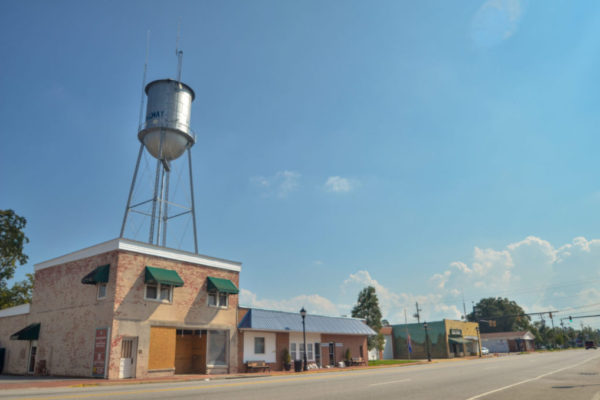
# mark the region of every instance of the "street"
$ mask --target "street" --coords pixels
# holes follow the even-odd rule
[[[302,374],[285,376],[172,383],[126,385],[73,388],[7,390],[0,394],[0,400],[19,399],[166,399],[242,399],[362,399],[379,398],[440,399],[456,400],[495,399],[600,399],[600,352],[594,351],[573,350],[549,353],[540,353],[474,360],[449,361],[417,366],[383,368],[323,373]]]

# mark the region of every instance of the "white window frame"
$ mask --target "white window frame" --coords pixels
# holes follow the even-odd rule
[[[105,299],[107,295],[107,283],[98,283],[97,286],[97,298],[98,300]],[[101,292],[101,288],[104,288],[104,292],[102,295]]]
[[[295,342],[291,342],[293,343],[290,343],[290,353],[292,361],[297,360],[297,346]]]
[[[213,290],[208,292],[207,300],[207,304],[209,307],[213,307],[218,308],[227,309],[229,305],[229,293],[216,291]],[[211,304],[210,301],[211,296],[215,296],[215,304]],[[225,302],[224,300],[225,304],[221,304],[221,296],[224,295]]]
[[[156,284],[145,284],[144,293],[144,299],[146,300],[158,302],[163,303],[172,303],[173,293],[173,285],[167,285],[158,283]],[[156,297],[152,298],[153,297],[148,297],[148,286],[156,287]],[[168,299],[161,299],[161,289],[163,289],[168,287],[169,293]]]
[[[266,354],[266,342],[265,337],[255,337],[254,340],[254,354],[262,354],[262,355]],[[257,341],[260,341],[258,340],[262,340],[262,352],[258,352],[257,349]]]
[[[303,360],[304,354],[304,342],[290,342],[290,349],[291,349],[297,349],[297,358],[294,358],[295,350],[290,350],[290,354],[293,360]],[[310,342],[306,342],[306,349],[307,361],[315,361],[314,354],[314,343]]]

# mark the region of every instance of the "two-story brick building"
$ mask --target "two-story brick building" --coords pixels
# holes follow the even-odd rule
[[[0,311],[0,348],[6,348],[4,373],[27,373],[114,378],[163,376],[181,373],[229,373],[238,371],[238,316],[237,312],[240,263],[165,248],[125,239],[115,239],[35,265],[35,280],[32,304]]]

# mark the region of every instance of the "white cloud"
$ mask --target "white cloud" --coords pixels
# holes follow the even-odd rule
[[[279,198],[287,197],[290,193],[298,189],[299,185],[299,181],[301,177],[300,173],[293,171],[283,170],[285,171],[279,171],[274,175],[270,177],[256,176],[250,178],[250,182],[255,186],[261,190],[262,194],[266,197],[275,196]]]
[[[497,45],[513,36],[517,31],[524,12],[523,2],[520,0],[488,0],[480,7],[473,17],[471,25],[471,35],[475,44],[480,47],[491,47]]]
[[[287,299],[278,300],[270,299],[259,299],[257,295],[246,289],[241,289],[239,302],[241,306],[274,310],[297,312],[303,307],[310,313],[322,315],[338,316],[342,315],[339,308],[332,302],[328,299],[317,294],[307,295],[300,295]]]
[[[325,185],[325,189],[330,192],[339,193],[345,193],[349,192],[355,188],[357,184],[356,181],[351,180],[347,178],[343,178],[339,176],[332,176],[327,179]]]
[[[247,290],[241,289],[241,304],[257,307],[296,312],[303,306],[315,313],[329,315],[349,315],[360,291],[367,286],[373,286],[376,290],[383,317],[393,323],[403,323],[406,309],[409,322],[416,322],[412,316],[417,301],[422,309],[421,320],[459,319],[463,313],[463,293],[470,310],[471,300],[476,301],[484,297],[505,297],[515,301],[530,313],[545,310],[568,310],[572,307],[600,303],[600,289],[596,289],[600,281],[600,240],[577,237],[567,244],[556,246],[539,237],[529,236],[522,240],[511,243],[500,249],[474,247],[472,255],[466,260],[450,262],[447,267],[431,274],[428,285],[411,293],[396,291],[389,280],[382,283],[366,269],[361,269],[341,279],[336,292],[334,283],[327,292],[326,297],[319,294],[302,294],[283,300],[262,298]]]

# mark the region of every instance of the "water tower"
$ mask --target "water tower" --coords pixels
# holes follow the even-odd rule
[[[193,90],[180,80],[181,62],[182,54],[179,50],[178,80],[162,79],[153,81],[147,84],[144,89],[147,100],[145,119],[140,125],[138,131],[138,138],[141,144],[131,185],[124,217],[119,237],[123,237],[130,212],[135,212],[150,218],[148,242],[152,244],[166,246],[167,240],[167,225],[171,219],[191,214],[194,238],[194,251],[198,253],[193,186],[191,155],[190,149],[195,144],[195,136],[190,127],[191,105],[195,95]],[[189,177],[190,207],[169,201],[170,185],[171,163],[181,157],[187,151]],[[144,149],[156,160],[156,166],[151,198],[142,200],[132,205],[132,199]],[[178,210],[170,214],[174,209]]]

